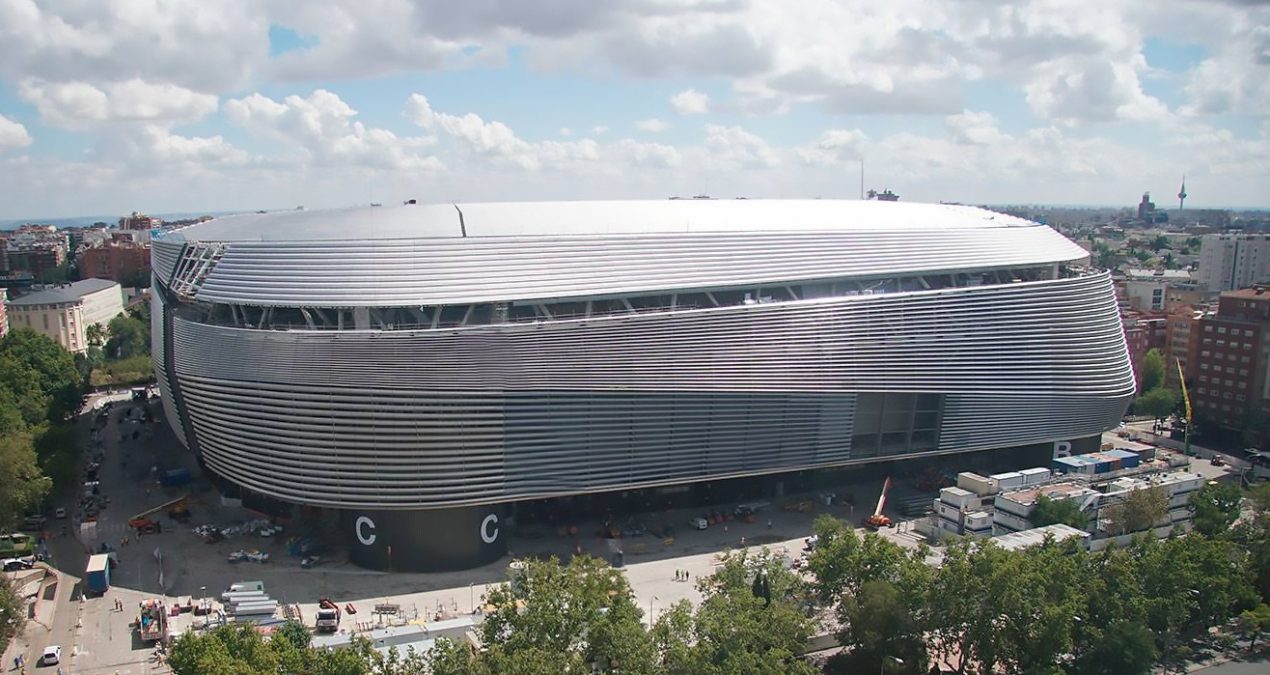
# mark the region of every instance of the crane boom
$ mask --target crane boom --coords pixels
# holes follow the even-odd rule
[[[147,510],[133,516],[132,520],[139,520],[145,518],[150,515],[183,502],[189,498],[188,494],[179,498],[169,501]]]
[[[1175,358],[1184,405],[1186,427],[1184,431],[1184,452],[1188,457],[1191,453],[1190,437],[1192,425],[1192,407],[1188,391],[1185,380],[1185,375],[1179,358]]]
[[[875,517],[881,516],[883,511],[888,493],[891,486],[891,478],[888,476],[884,481],[883,487],[873,515]]]

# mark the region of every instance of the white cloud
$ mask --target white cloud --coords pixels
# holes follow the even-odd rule
[[[77,81],[52,83],[39,80],[27,79],[19,83],[18,90],[19,97],[36,107],[44,121],[55,126],[70,129],[82,129],[105,123],[120,122],[150,122],[171,123],[197,120],[217,111],[217,96],[198,93],[176,85],[163,83],[155,84],[138,79],[107,83],[100,87],[87,82]]]
[[[992,145],[1000,143],[1008,138],[999,131],[996,118],[991,113],[966,110],[958,114],[945,117],[945,128],[952,140],[959,143],[974,145]]]
[[[639,130],[651,133],[659,133],[665,131],[668,127],[667,123],[659,119],[653,118],[640,120],[635,123],[635,127]]]
[[[1109,62],[1100,57],[1088,57],[1073,55],[1052,60],[1039,65],[1034,70],[1034,77],[1024,88],[1027,101],[1033,110],[1044,117],[1064,123],[1162,119],[1168,112],[1163,103],[1143,92],[1133,64]],[[1145,61],[1139,57],[1134,60],[1138,68],[1145,68]]]
[[[592,128],[592,134],[598,136],[603,135],[609,131],[609,127],[601,125],[597,125]]]
[[[709,110],[709,96],[694,89],[689,89],[676,93],[670,100],[672,107],[678,114],[683,115],[706,114]]]
[[[574,134],[570,128],[564,127],[559,130],[559,134],[563,137],[570,137]]]
[[[598,159],[598,143],[589,139],[565,142],[547,141],[532,143],[519,138],[509,126],[497,121],[487,122],[473,112],[458,116],[434,111],[426,97],[415,92],[408,99],[405,112],[407,118],[425,130],[440,132],[455,140],[468,152],[500,161],[523,170],[536,171],[546,168],[561,168],[578,163],[592,162]]]
[[[1,0],[0,5],[0,75],[20,80],[29,78],[55,82],[120,82],[137,78],[146,82],[168,82],[197,91],[220,91],[243,84],[254,68],[268,58],[266,3],[231,0],[209,3],[198,0],[100,0],[88,3],[71,0]]]
[[[796,149],[795,153],[804,164],[815,166],[837,166],[850,162],[854,163],[863,157],[868,137],[864,132],[858,129],[832,129],[826,131],[810,146]]]
[[[682,155],[674,146],[654,143],[642,143],[629,139],[622,139],[613,145],[614,154],[621,166],[630,166],[660,168],[678,167],[682,162]]]
[[[281,141],[301,152],[303,161],[329,166],[353,166],[384,170],[437,171],[445,168],[440,160],[424,151],[435,141],[429,137],[400,137],[388,130],[368,127],[356,120],[357,111],[332,92],[319,89],[306,98],[292,95],[279,102],[258,93],[225,102],[225,113],[231,121],[257,134]]]
[[[0,115],[0,150],[19,148],[23,148],[32,144],[33,140],[24,125],[18,122],[11,120],[3,115]]]
[[[735,168],[774,168],[781,165],[781,160],[764,140],[738,126],[725,126],[707,123],[705,130],[704,148],[712,164]]]

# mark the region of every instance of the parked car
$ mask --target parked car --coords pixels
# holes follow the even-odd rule
[[[7,572],[10,571],[16,571],[26,569],[31,569],[34,565],[34,558],[11,558],[3,560],[3,570]]]
[[[39,661],[39,665],[47,666],[60,664],[60,660],[62,651],[61,647],[57,645],[50,645],[44,649]]]
[[[1215,453],[1210,459],[1211,465],[1216,466],[1225,466],[1226,462],[1223,456]]]

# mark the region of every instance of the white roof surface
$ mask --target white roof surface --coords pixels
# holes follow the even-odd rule
[[[162,238],[192,241],[298,241],[448,238],[475,237],[625,234],[686,232],[944,229],[969,229],[1015,227],[1041,227],[1036,223],[974,207],[938,204],[835,200],[684,200],[524,202],[410,205],[315,211],[292,211],[222,217],[163,234]]]

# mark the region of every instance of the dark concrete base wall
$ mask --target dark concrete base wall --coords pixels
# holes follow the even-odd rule
[[[506,509],[501,505],[413,511],[383,510],[352,510],[341,512],[341,524],[348,546],[350,562],[369,569],[409,572],[434,572],[470,569],[495,561],[506,553],[508,535]]]

